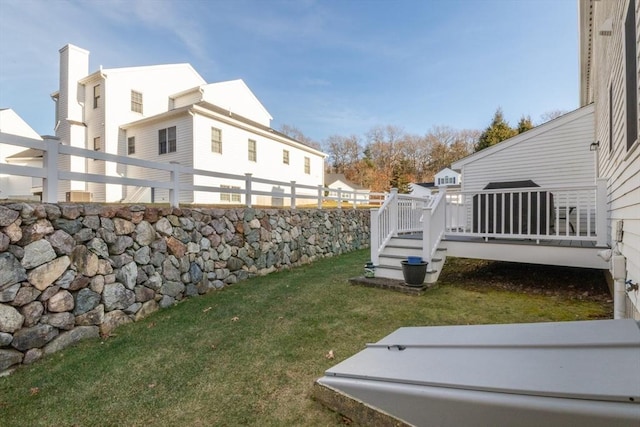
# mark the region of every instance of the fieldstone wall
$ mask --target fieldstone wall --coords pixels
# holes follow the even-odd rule
[[[109,335],[119,325],[138,320],[161,308],[170,306],[182,299],[222,288],[253,276],[266,274],[369,246],[369,210],[316,210],[236,209],[185,209],[87,204],[58,204],[6,203],[0,206],[0,373],[21,364],[27,364],[85,338]]]

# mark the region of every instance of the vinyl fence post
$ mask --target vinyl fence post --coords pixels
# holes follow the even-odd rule
[[[323,187],[322,185],[318,185],[318,202],[317,200],[318,205],[318,209],[322,209],[323,203]]]
[[[245,173],[245,204],[248,208],[252,207],[252,174],[250,173]]]
[[[340,187],[338,187],[337,192],[337,205],[338,209],[341,209],[342,197],[342,188]]]
[[[296,186],[295,188],[296,181],[291,181],[291,209],[296,209]]]
[[[179,168],[180,166],[178,162],[172,161],[170,162],[171,166],[170,177],[172,186],[169,191],[169,195],[170,203],[171,207],[178,208],[179,206],[179,177],[180,173]]]
[[[56,203],[58,194],[58,159],[59,151],[58,153],[59,141],[56,139],[52,139],[44,138],[43,166],[46,172],[46,176],[43,180],[43,188],[42,201],[46,203]]]

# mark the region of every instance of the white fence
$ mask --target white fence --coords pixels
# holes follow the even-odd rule
[[[63,145],[56,139],[46,139],[42,141],[0,132],[0,143],[35,149],[43,151],[42,168],[0,163],[0,174],[33,177],[35,187],[41,187],[43,202],[52,203],[58,202],[59,186],[60,181],[77,181],[86,183],[111,184],[129,186],[129,196],[138,196],[145,188],[168,191],[168,201],[172,206],[179,207],[179,196],[181,192],[195,192],[216,193],[232,195],[237,194],[240,198],[229,198],[230,201],[240,201],[244,198],[244,205],[251,207],[260,196],[266,196],[271,200],[281,201],[277,205],[282,206],[283,201],[288,200],[291,208],[295,208],[301,200],[306,204],[314,204],[321,209],[326,202],[336,202],[339,209],[344,204],[351,204],[354,209],[358,206],[382,205],[387,197],[387,193],[375,193],[367,191],[353,191],[301,184],[291,181],[286,182],[255,177],[251,174],[237,175],[190,168],[176,163],[161,163]],[[60,156],[73,156],[84,159],[91,159],[165,172],[167,176],[166,180],[152,180],[59,170],[58,165]],[[191,179],[190,185],[180,181],[180,177],[185,175],[196,177],[211,177],[226,183],[233,182],[235,185],[195,185],[196,179]],[[263,190],[270,185],[271,191]]]

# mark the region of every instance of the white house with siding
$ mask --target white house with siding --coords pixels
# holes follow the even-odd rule
[[[240,175],[250,174],[254,177],[317,186],[323,184],[323,170],[324,154],[269,128],[272,117],[242,80],[209,84],[188,64],[174,64],[108,69],[102,69],[89,74],[89,52],[73,45],[67,45],[60,50],[60,89],[51,95],[56,103],[56,135],[63,144],[159,162],[177,162],[184,166],[209,171]],[[120,185],[77,182],[61,184],[58,199],[72,198],[96,201],[160,202],[169,200],[166,192]],[[135,167],[119,166],[112,162],[71,157],[59,164],[60,169],[104,175],[151,179],[167,177]],[[180,203],[241,203],[239,193],[220,194],[183,191],[180,195]],[[180,175],[183,184],[217,186],[226,185],[220,178]],[[254,184],[253,190],[278,191],[272,184]],[[270,196],[263,200],[258,197],[257,204],[270,204]],[[229,187],[239,187],[238,181],[228,183]]]
[[[445,168],[438,172],[434,177],[434,185],[437,187],[442,187],[456,186],[461,184],[461,174],[458,172],[449,168]]]
[[[640,142],[638,137],[640,126],[640,83],[640,0],[597,1],[593,0],[579,0],[580,48],[580,105],[594,105],[594,122],[598,176],[606,179],[607,197],[607,242],[612,251],[612,257],[608,272],[615,290],[614,300],[624,302],[615,306],[618,317],[633,317],[640,320],[640,292],[637,287],[640,282]]]
[[[32,199],[36,196],[33,192],[34,186],[37,190],[41,186],[41,182],[30,177],[23,177],[13,176],[2,172],[2,164],[12,164],[24,166],[33,166],[40,167],[42,163],[41,159],[42,153],[32,149],[25,149],[21,147],[10,144],[4,144],[0,140],[0,199]],[[0,109],[0,132],[29,138],[42,141],[42,137],[21,118],[16,112],[11,109]]]
[[[590,151],[590,145],[593,141],[594,129],[594,105],[587,105],[495,145],[475,153],[452,164],[453,169],[461,172],[462,180],[461,187],[463,191],[483,190],[490,182],[523,181],[530,180],[542,187],[558,187],[592,185],[596,177],[594,152]]]
[[[640,0],[599,1],[595,0],[579,0],[580,64],[580,108],[501,143],[453,163],[451,169],[461,171],[462,187],[460,193],[436,195],[429,205],[415,212],[409,212],[411,204],[402,202],[403,195],[392,195],[380,210],[372,213],[371,260],[378,265],[377,274],[383,277],[402,278],[399,260],[408,255],[421,255],[431,266],[424,281],[435,282],[448,255],[453,256],[599,269],[607,273],[614,295],[614,316],[640,319],[640,159],[639,134]],[[417,232],[422,233],[421,241],[415,238]]]

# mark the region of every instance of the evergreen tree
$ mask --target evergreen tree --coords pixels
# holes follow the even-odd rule
[[[534,125],[531,120],[530,116],[526,116],[526,117],[523,115],[518,123],[517,128],[517,133],[519,134],[531,129],[535,126]]]
[[[501,108],[497,108],[490,126],[487,127],[480,136],[475,148],[476,152],[505,140],[517,134],[517,130],[511,128],[504,118]]]

